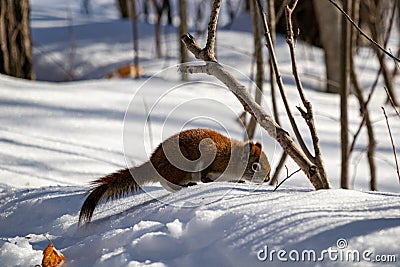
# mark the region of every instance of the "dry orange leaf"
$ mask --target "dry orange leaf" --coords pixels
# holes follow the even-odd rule
[[[138,67],[131,65],[125,65],[118,68],[114,71],[110,73],[109,73],[105,76],[109,79],[117,78],[121,78],[136,77],[136,74],[139,74],[139,76],[143,75],[144,73],[143,69],[140,66]]]
[[[52,243],[50,243],[45,249],[43,252],[42,267],[61,267],[66,259],[64,255],[58,250],[56,249]]]

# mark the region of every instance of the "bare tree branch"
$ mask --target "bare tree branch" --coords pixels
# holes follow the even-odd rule
[[[374,136],[374,133],[371,120],[370,119],[369,111],[365,104],[364,96],[363,95],[363,91],[357,77],[355,69],[354,58],[355,57],[351,56],[351,79],[354,89],[357,100],[358,99],[360,107],[360,111],[362,115],[362,121],[365,121],[365,125],[367,130],[368,138],[367,156],[370,169],[370,190],[374,191],[378,190],[376,180],[376,166],[374,158],[376,144]],[[351,145],[349,155],[354,148],[356,138],[354,137]],[[357,137],[360,131],[359,130],[355,135]],[[361,128],[358,129],[361,130]]]
[[[366,38],[367,40],[373,44],[384,53],[390,57],[395,61],[400,62],[400,59],[393,55],[383,47],[375,41],[364,32],[362,30],[351,18],[334,0],[327,0],[330,2],[339,10],[354,27],[358,30],[360,34]]]
[[[287,115],[295,135],[298,141],[301,148],[309,159],[313,158],[313,157],[306,145],[302,136],[299,130],[295,120],[289,104],[287,98],[280,72],[274,49],[273,50],[273,45],[267,21],[266,14],[263,10],[260,0],[257,0],[258,6],[263,18],[263,24],[265,32],[264,34],[267,42],[267,47],[269,51],[276,80]]]
[[[346,17],[342,16],[341,27],[341,42],[340,65],[341,63],[340,72],[340,108],[341,144],[341,188],[349,189],[349,153],[348,122],[348,97],[350,85],[350,62],[352,42],[350,36],[351,31],[350,27],[346,21]],[[343,5],[346,12],[351,12],[350,0],[343,0]]]
[[[397,158],[396,150],[393,138],[391,131],[391,129],[389,125],[388,117],[384,108],[385,107],[381,107],[383,111],[386,121],[391,142],[394,156],[396,165],[397,173],[399,180],[400,183],[400,173],[399,166]]]
[[[382,8],[379,4],[376,5],[374,0],[370,0],[366,6],[369,8],[370,14],[367,19],[367,22],[371,31],[373,38],[379,42],[384,43],[386,47],[381,27],[383,23],[381,18],[377,15],[373,16],[372,11],[380,13]],[[397,102],[396,91],[393,82],[393,77],[383,53],[376,47],[372,46],[373,50],[374,50],[380,64],[380,73],[381,73],[385,83],[392,98],[398,107],[399,103]]]
[[[260,23],[255,0],[250,0],[250,8],[252,20],[253,33],[254,45],[254,53],[253,57],[255,61],[256,65],[256,70],[255,81],[256,85],[255,92],[255,101],[261,105],[262,100],[263,90],[263,86],[265,81],[264,68],[264,63],[262,47],[263,47],[261,34]],[[246,139],[253,139],[256,130],[257,122],[252,116],[246,127],[247,134],[245,136]]]
[[[319,143],[319,140],[314,121],[312,104],[306,97],[297,68],[297,62],[295,54],[295,45],[293,28],[292,21],[292,15],[295,8],[298,2],[299,1],[295,0],[290,8],[289,6],[286,7],[287,29],[287,34],[286,41],[289,46],[292,64],[292,70],[293,74],[300,97],[304,106],[306,110],[304,110],[300,107],[297,107],[299,111],[304,119],[309,129],[313,144],[314,152],[315,153],[314,157],[310,158],[319,168],[321,172],[322,183],[328,183],[326,176],[326,173],[322,173],[322,170],[325,170]]]
[[[287,155],[284,151],[281,156],[277,166],[269,184],[271,185],[275,185],[277,183],[279,176],[280,171],[284,165],[285,162],[287,158]]]
[[[387,88],[385,86],[384,88],[388,97],[389,101],[390,102],[398,117],[400,118],[400,114],[397,108],[396,107],[396,106]]]
[[[380,64],[380,67],[375,79],[371,87],[370,92],[368,95],[367,99],[364,104],[364,108],[367,109],[370,101],[374,93],[378,83],[380,75],[381,75],[382,71],[382,67]],[[384,47],[386,48],[388,42],[390,37],[394,22],[396,8],[393,8],[390,18],[389,22],[389,26],[385,34],[384,43]],[[363,118],[359,125],[357,130],[353,137],[353,140],[350,146],[350,152],[351,154],[354,148],[358,137],[366,121],[364,115]],[[379,57],[383,57],[384,55],[383,53],[379,55]],[[390,95],[388,95],[388,99],[390,100]],[[354,73],[355,71],[355,65],[354,67]],[[398,0],[399,2],[400,4],[400,0]],[[395,70],[397,69],[396,67]]]
[[[286,172],[286,178],[279,183],[280,184],[277,184],[273,191],[274,192],[285,182],[295,174],[300,171],[302,170],[300,169],[299,169],[295,171],[289,175],[287,166],[285,164]]]
[[[215,0],[212,7],[210,18],[208,26],[208,31],[207,42],[205,48],[209,57],[208,61],[217,61],[214,54],[215,48],[216,32],[219,13],[222,1],[223,0]]]
[[[280,122],[277,102],[275,74],[274,75],[273,63],[270,55],[268,61],[269,67],[269,71],[270,83],[273,115],[276,123],[280,125]],[[280,18],[276,18],[275,9],[275,0],[267,0],[268,6],[267,11],[268,9],[268,23],[273,47],[275,44],[275,36],[276,22]],[[269,184],[274,185],[276,184],[281,170],[287,158],[287,155],[284,151],[281,156],[278,164],[273,174]],[[282,13],[286,5],[282,1]]]
[[[215,61],[210,62],[209,59],[212,57],[207,49],[202,49],[190,34],[182,36],[182,40],[195,57],[206,61],[204,65],[182,66],[178,67],[181,72],[192,73],[205,73],[213,76],[226,85],[238,99],[241,103],[246,111],[250,113],[257,121],[268,133],[272,137],[280,144],[283,149],[298,165],[305,174],[316,189],[329,189],[329,183],[325,184],[321,181],[321,171],[305,154],[297,145],[287,132],[278,125],[268,113],[258,104],[254,100],[244,86],[221,65]],[[213,21],[218,21],[218,12],[211,12],[209,27],[209,31],[210,44],[215,38],[215,33],[216,27],[210,27]],[[221,6],[214,2],[214,7],[218,8]],[[222,0],[214,0],[219,3]],[[275,59],[276,66],[277,64]]]

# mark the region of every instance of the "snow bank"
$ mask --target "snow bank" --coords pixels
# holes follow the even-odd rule
[[[79,208],[85,193],[77,187],[50,187],[38,189],[3,189],[2,194],[0,232],[3,240],[1,247],[1,261],[7,266],[39,264],[41,252],[48,244],[43,235],[48,234],[55,245],[67,258],[67,266],[134,266],[152,264],[151,266],[250,266],[271,264],[270,259],[259,261],[260,251],[266,246],[271,250],[315,250],[317,254],[325,249],[371,251],[372,255],[397,255],[400,248],[397,237],[400,233],[400,222],[399,218],[400,198],[399,194],[365,193],[348,190],[322,190],[317,192],[310,190],[284,188],[275,192],[266,186],[233,185],[228,183],[215,183],[191,187],[172,194],[158,187],[150,188],[158,200],[145,193],[140,193],[118,201],[100,206],[95,213],[93,222],[81,228],[77,226]],[[332,261],[327,257],[318,263],[339,266],[348,266],[348,261]],[[347,248],[338,248],[337,241],[347,242]],[[203,204],[208,198],[220,198],[215,202]],[[199,205],[190,207],[183,205],[188,201]],[[372,263],[361,260],[362,266],[372,266]],[[275,254],[272,259],[275,264],[281,264]]]

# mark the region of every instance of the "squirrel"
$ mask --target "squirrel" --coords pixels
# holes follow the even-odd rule
[[[88,191],[88,195],[81,208],[79,216],[79,226],[83,220],[85,223],[90,222],[94,211],[99,202],[106,201],[126,196],[130,193],[140,190],[142,185],[159,182],[166,189],[173,192],[185,187],[194,185],[198,182],[204,183],[217,181],[244,182],[245,180],[260,183],[268,181],[270,174],[270,166],[261,144],[250,141],[245,142],[229,138],[216,131],[209,129],[199,128],[182,131],[172,136],[161,143],[151,155],[150,160],[136,167],[123,169],[98,179],[92,182],[92,188]]]

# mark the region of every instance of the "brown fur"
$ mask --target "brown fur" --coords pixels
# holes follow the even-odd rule
[[[166,189],[175,190],[181,186],[186,186],[195,184],[200,181],[209,182],[216,180],[213,176],[222,177],[224,172],[228,174],[227,176],[230,181],[254,180],[261,182],[269,179],[270,166],[260,143],[246,142],[230,139],[215,131],[208,129],[191,129],[179,133],[169,138],[160,144],[151,156],[149,161],[137,167],[121,170],[98,179],[92,182],[93,187],[89,191],[89,195],[82,206],[79,217],[79,225],[82,221],[89,222],[97,205],[102,201],[107,201],[125,196],[140,189],[142,185],[154,182],[160,182]],[[215,157],[209,166],[198,172],[192,172],[181,169],[171,164],[165,152],[164,145],[172,144],[178,141],[181,154],[188,160],[194,161],[200,158],[201,154],[199,148],[201,140],[211,139],[216,149],[216,153]],[[259,164],[260,170],[254,172],[254,164]],[[212,150],[210,146],[206,145],[205,149],[206,153]],[[177,153],[173,151],[172,158],[178,157]]]

